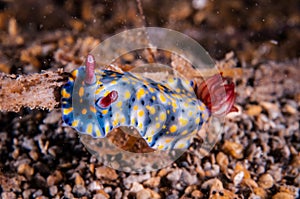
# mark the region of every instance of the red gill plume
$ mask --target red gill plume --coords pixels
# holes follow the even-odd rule
[[[223,77],[221,72],[220,74],[216,74],[210,77],[204,81],[197,87],[196,88],[196,94],[198,98],[199,99],[207,106],[213,116],[219,117],[223,117],[227,115],[228,113],[232,112],[236,112],[239,110],[234,106],[235,98],[234,85],[230,80]]]

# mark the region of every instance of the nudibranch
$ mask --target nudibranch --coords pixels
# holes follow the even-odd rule
[[[135,128],[150,147],[157,150],[180,149],[185,149],[190,145],[191,139],[194,135],[208,119],[212,115],[221,117],[232,111],[236,111],[234,105],[234,83],[229,83],[225,84],[225,79],[220,75],[215,75],[198,85],[193,82],[173,77],[165,81],[157,82],[128,72],[120,73],[108,70],[101,70],[95,69],[95,60],[92,55],[88,55],[85,65],[73,71],[68,81],[63,87],[61,92],[62,96],[62,118],[65,123],[75,129],[82,134],[88,134],[95,138],[105,138],[112,129],[122,126],[131,126]]]

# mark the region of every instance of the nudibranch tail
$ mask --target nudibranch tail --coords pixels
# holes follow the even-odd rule
[[[217,74],[210,77],[206,80],[201,83],[196,89],[196,94],[199,99],[205,104],[210,111],[211,114],[217,117],[223,117],[227,115],[228,113],[237,111],[237,109],[234,105],[235,100],[234,83],[229,81],[230,80],[223,77],[222,74]]]

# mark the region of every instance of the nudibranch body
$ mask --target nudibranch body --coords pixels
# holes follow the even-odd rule
[[[94,59],[90,54],[85,65],[73,71],[69,80],[64,86],[62,90],[62,105],[63,121],[68,125],[74,128],[80,133],[90,135],[95,138],[101,138],[106,137],[111,130],[120,126],[130,126],[135,127],[143,138],[151,148],[162,150],[188,148],[192,137],[208,119],[210,114],[209,107],[196,97],[193,87],[193,81],[189,82],[178,78],[171,78],[166,81],[156,82],[150,79],[138,76],[128,72],[120,73],[107,70],[94,70]],[[208,90],[208,88],[200,88]]]

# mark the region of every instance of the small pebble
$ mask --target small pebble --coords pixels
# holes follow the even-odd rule
[[[219,175],[220,171],[220,166],[216,164],[215,164],[210,167],[212,168],[207,169],[205,172],[205,176],[208,177],[215,177]]]
[[[263,108],[267,110],[268,114],[271,119],[275,119],[281,115],[281,112],[278,104],[268,102],[264,101],[262,102],[260,102],[260,104]]]
[[[86,194],[86,190],[85,186],[81,185],[75,185],[73,188],[72,192],[80,197]]]
[[[52,186],[49,188],[49,192],[51,196],[55,196],[57,194],[58,190],[57,186]]]
[[[59,183],[63,178],[61,171],[57,170],[53,172],[53,174],[47,177],[47,184],[48,186],[52,186]]]
[[[229,163],[229,161],[227,155],[226,156],[223,152],[219,152],[216,157],[216,161],[221,168],[221,170],[225,170],[227,167]]]
[[[35,192],[35,189],[27,189],[23,191],[22,195],[24,199],[29,199],[33,192]]]
[[[284,192],[278,192],[280,193],[276,193],[272,198],[273,199],[294,199],[294,196],[288,193]]]
[[[144,189],[141,190],[136,193],[136,198],[139,199],[150,199],[151,198],[151,194],[148,190]]]
[[[224,152],[228,153],[228,154],[237,159],[239,159],[243,158],[243,151],[244,147],[240,144],[235,142],[228,141],[226,140],[223,146],[223,148]]]
[[[161,178],[158,176],[157,177],[153,177],[147,180],[143,183],[144,185],[152,188],[157,187],[159,186]]]
[[[38,151],[37,153],[35,150],[31,150],[29,153],[29,156],[35,161],[37,161],[39,157]]]
[[[78,173],[75,178],[75,184],[78,185],[84,185],[85,184],[83,179]]]
[[[38,190],[34,192],[32,196],[35,198],[41,196],[42,196],[43,192],[41,189],[38,189]]]
[[[262,107],[259,105],[248,105],[247,107],[246,114],[252,116],[258,116],[262,111]]]
[[[118,175],[114,169],[107,167],[99,167],[94,170],[96,170],[95,174],[98,179],[116,180],[118,177]]]
[[[98,193],[94,195],[93,198],[94,199],[107,199],[110,197],[108,197],[104,194],[100,193]]]
[[[137,182],[133,182],[132,186],[130,190],[131,192],[136,193],[143,189],[144,189],[143,185],[141,185],[141,184]]]
[[[67,198],[74,198],[74,195],[70,192],[64,192],[64,197]]]
[[[194,190],[191,194],[193,198],[198,199],[203,197],[203,193],[202,192],[198,190]]]
[[[244,177],[244,173],[245,172],[241,171],[237,173],[236,173],[233,178],[233,182],[235,186],[238,186],[242,181]]]
[[[124,186],[129,189],[130,188],[132,183],[137,182],[141,182],[145,181],[151,177],[149,173],[145,173],[147,174],[133,175],[131,175],[124,179],[123,182]]]
[[[2,192],[1,194],[1,198],[4,199],[16,199],[16,197],[15,193],[11,192]]]
[[[182,179],[185,184],[185,185],[190,186],[188,185],[196,184],[198,181],[196,174],[194,175],[193,175],[187,171],[188,170],[183,169],[182,174]]]
[[[171,181],[172,182],[176,183],[178,180],[179,182],[180,176],[181,178],[182,170],[180,169],[176,169],[167,175],[167,179]]]
[[[267,174],[263,174],[262,177],[261,175],[258,181],[258,185],[263,188],[266,189],[267,189],[271,188],[274,184],[274,180],[272,176],[270,174],[266,173]]]
[[[283,108],[283,112],[285,112],[291,115],[295,115],[297,113],[297,109],[293,106],[289,104],[286,104]]]
[[[114,190],[115,194],[115,199],[121,199],[122,197],[122,192],[120,188],[118,187]]]
[[[32,176],[34,173],[34,169],[29,165],[25,163],[26,164],[21,164],[19,165],[17,170],[19,174],[24,174],[27,178]]]
[[[254,191],[255,195],[263,199],[267,198],[267,194],[266,190],[261,187],[257,187],[253,189],[255,190]]]
[[[103,189],[103,185],[102,184],[101,185],[99,181],[92,181],[88,186],[88,190],[89,190],[93,192],[93,191],[97,191]]]

